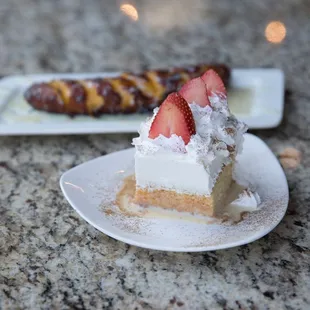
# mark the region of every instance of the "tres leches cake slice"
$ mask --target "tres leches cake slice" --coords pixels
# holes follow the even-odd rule
[[[200,77],[191,80],[182,87],[178,93],[171,93],[160,106],[154,110],[154,115],[141,124],[140,136],[132,141],[135,146],[135,174],[136,182],[135,203],[149,205],[212,216],[220,215],[225,203],[226,196],[232,182],[232,174],[236,155],[242,150],[243,134],[247,129],[246,125],[236,119],[231,113],[228,107],[226,90],[222,81],[215,71],[209,70]]]

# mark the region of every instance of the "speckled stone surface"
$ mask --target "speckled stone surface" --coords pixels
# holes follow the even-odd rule
[[[60,175],[69,168],[92,158],[129,147],[133,135],[113,135],[34,137],[0,137],[0,309],[310,309],[310,235],[309,230],[310,176],[310,79],[309,60],[310,6],[308,0],[301,1],[238,1],[208,0],[134,1],[139,13],[139,22],[134,22],[118,11],[120,2],[109,0],[74,0],[58,1],[12,0],[0,2],[0,74],[47,72],[73,72],[132,69],[209,61],[225,62],[234,67],[276,67],[285,70],[287,90],[284,121],[278,129],[255,131],[278,155],[287,146],[301,151],[301,163],[294,169],[286,169],[291,198],[287,214],[277,228],[267,236],[251,244],[227,250],[205,253],[166,253],[136,248],[111,239],[90,226],[75,213],[62,196],[58,183]],[[287,27],[287,36],[281,44],[270,44],[264,37],[265,26],[272,20],[281,20]]]

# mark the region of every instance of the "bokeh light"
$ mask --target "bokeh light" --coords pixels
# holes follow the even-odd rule
[[[138,19],[138,12],[137,10],[133,5],[129,4],[123,4],[120,6],[120,10],[126,15],[129,16],[132,20],[137,21]]]
[[[272,43],[281,43],[284,39],[286,35],[286,28],[284,24],[282,22],[278,21],[273,21],[267,24],[265,31],[265,36],[267,40],[268,41]]]

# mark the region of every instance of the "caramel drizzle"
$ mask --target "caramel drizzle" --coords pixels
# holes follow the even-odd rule
[[[160,81],[157,74],[156,75],[156,71],[148,71],[146,74],[146,75],[149,79],[152,86],[153,92],[153,96],[158,100],[162,98],[165,92],[165,87],[161,85]]]
[[[57,92],[61,97],[64,104],[66,106],[68,105],[70,101],[71,91],[67,84],[63,81],[59,80],[54,80],[49,83]]]
[[[120,95],[121,97],[121,107],[124,109],[135,104],[134,95],[124,89],[122,84],[120,80],[118,79],[107,79],[107,80],[111,85],[114,91]]]
[[[105,102],[104,101],[104,97],[99,95],[98,94],[95,86],[92,82],[80,80],[76,82],[80,84],[83,86],[83,87],[86,93],[86,101],[85,105],[86,105],[87,112],[91,114],[103,106]],[[70,102],[70,98],[72,94],[71,91],[70,87],[65,81],[59,80],[55,80],[50,82],[50,84],[58,93],[60,95],[65,106],[68,106]]]
[[[147,78],[139,77],[129,73],[124,73],[120,76],[130,81],[134,82],[136,86],[145,96],[154,98],[159,101],[165,93],[166,89],[161,83],[160,79],[155,70],[146,71]],[[97,93],[97,87],[90,81],[80,80],[76,82],[82,85],[86,93],[86,108],[88,113],[91,114],[101,108],[105,103],[105,98]],[[121,106],[123,110],[135,104],[135,100],[134,95],[124,88],[120,79],[116,78],[109,79],[106,79],[110,84],[115,92],[121,96]],[[70,102],[71,92],[70,86],[68,86],[64,80],[54,80],[49,83],[57,92],[60,95],[65,106],[68,106]],[[171,72],[171,75],[177,74],[180,76],[181,82],[186,83],[190,78],[190,74],[186,72]]]
[[[105,104],[105,100],[103,96],[99,95],[95,86],[91,81],[87,81],[79,80],[78,82],[83,86],[86,92],[86,107],[89,114],[90,112],[90,114],[98,110]]]
[[[143,78],[139,77],[138,77],[129,73],[124,73],[120,76],[127,80],[135,83],[137,87],[143,94],[144,95],[148,97],[154,97],[155,95],[155,93],[153,83]]]

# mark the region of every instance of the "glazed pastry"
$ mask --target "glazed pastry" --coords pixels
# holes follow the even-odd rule
[[[36,109],[54,113],[60,113],[72,115],[84,114],[88,115],[99,116],[105,114],[117,114],[121,113],[125,114],[149,112],[159,105],[167,95],[181,88],[185,83],[191,79],[199,76],[208,69],[211,68],[217,72],[227,86],[231,72],[227,66],[220,64],[203,65],[189,66],[181,68],[150,70],[138,74],[126,72],[118,77],[112,78],[100,78],[81,80],[54,80],[49,82],[34,84],[24,92],[24,97],[29,104]]]

